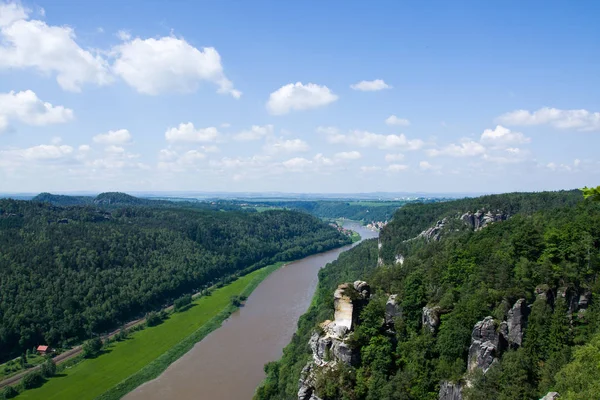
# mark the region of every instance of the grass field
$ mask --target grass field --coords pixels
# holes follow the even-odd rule
[[[20,361],[20,357],[18,357],[5,363],[0,365],[0,380],[7,378],[16,374],[23,371]],[[27,364],[30,366],[34,366],[42,363],[46,360],[44,357],[36,353],[30,354],[27,358]]]
[[[194,300],[193,306],[183,312],[171,314],[169,318],[160,325],[133,333],[128,340],[109,344],[107,352],[96,358],[83,361],[49,380],[40,388],[24,391],[16,399],[73,400],[94,399],[104,394],[103,398],[118,398],[142,383],[157,376],[172,362],[183,355],[199,340],[218,327],[222,321],[235,309],[230,303],[231,296],[243,294],[247,296],[265,277],[284,263],[279,263],[253,272],[220,289],[216,289],[212,295]]]

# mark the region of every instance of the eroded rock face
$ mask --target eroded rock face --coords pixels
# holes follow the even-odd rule
[[[560,397],[559,393],[555,392],[550,392],[547,394],[541,399],[539,400],[556,400],[560,398]]]
[[[440,307],[437,306],[431,307],[424,306],[422,310],[422,325],[428,329],[434,334],[440,323]]]
[[[439,400],[463,400],[462,391],[462,385],[459,383],[454,383],[447,381],[443,381],[440,386],[439,396]]]
[[[353,285],[354,288],[359,294],[364,299],[368,299],[370,296],[370,286],[367,282],[363,281],[355,281]]]
[[[400,254],[399,254],[395,256],[395,264],[398,264],[403,265],[404,261],[404,256]]]
[[[554,302],[554,294],[548,285],[544,284],[540,285],[538,285],[535,289],[536,298],[544,300],[549,304],[553,304]]]
[[[518,300],[508,312],[506,324],[507,330],[505,337],[509,345],[514,348],[521,346],[523,341],[523,335],[527,325],[527,319],[530,311],[527,305],[526,300],[522,298]]]
[[[472,341],[469,349],[468,362],[468,367],[470,373],[476,369],[480,369],[485,373],[497,360],[498,356],[507,346],[505,339],[498,331],[496,322],[490,315],[483,320],[478,322],[475,326],[472,333]]]
[[[353,314],[353,306],[352,302],[350,298],[345,292],[351,287],[347,284],[343,284],[338,286],[338,287],[334,293],[334,316],[335,322],[339,327],[344,326],[349,330],[352,328]]]
[[[508,219],[510,217],[505,213],[498,210],[495,214],[490,211],[485,212],[485,210],[479,210],[474,213],[468,212],[462,215],[460,219],[473,230],[479,230],[483,228],[491,223],[503,221]]]
[[[446,223],[449,221],[445,218],[437,222],[436,225],[420,233],[416,238],[424,238],[428,241],[440,241],[441,235]]]
[[[385,323],[389,326],[393,326],[395,318],[402,316],[402,311],[401,307],[397,303],[397,295],[393,294],[388,297],[385,308]]]

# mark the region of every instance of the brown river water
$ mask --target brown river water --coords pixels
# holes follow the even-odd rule
[[[162,400],[166,399],[215,400],[250,400],[258,386],[265,377],[263,366],[268,362],[276,360],[281,357],[283,348],[289,343],[296,329],[298,319],[308,309],[318,281],[318,270],[337,258],[340,253],[353,246],[349,245],[344,247],[308,257],[289,264],[275,271],[264,280],[247,299],[246,304],[227,319],[221,327],[196,344],[190,351],[167,368],[158,378],[142,385],[123,398],[127,400]],[[347,222],[344,226],[359,232],[362,239],[377,238],[377,233],[369,230],[353,222]]]

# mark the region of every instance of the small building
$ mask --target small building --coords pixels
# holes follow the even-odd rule
[[[46,345],[39,345],[36,349],[39,354],[42,355],[50,354],[52,351],[50,347]]]

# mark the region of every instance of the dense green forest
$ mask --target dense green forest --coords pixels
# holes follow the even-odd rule
[[[364,223],[381,222],[390,220],[395,211],[406,203],[406,201],[383,201],[379,202],[375,201],[364,202],[356,201],[319,200],[311,201],[297,200],[289,201],[265,201],[244,203],[254,207],[283,208],[307,212],[320,218],[329,219],[343,218],[356,221],[360,221]]]
[[[318,324],[334,316],[333,290],[341,283],[360,279],[370,282],[371,298],[359,311],[357,324],[345,340],[355,356],[352,363],[334,362],[318,369],[313,376],[314,395],[323,400],[342,399],[352,400],[459,399],[440,393],[440,386],[461,387],[463,399],[538,399],[554,390],[567,399],[596,399],[600,389],[600,281],[600,203],[584,199],[580,191],[525,194],[516,193],[424,205],[412,204],[397,210],[393,220],[381,233],[379,251],[375,241],[368,241],[347,252],[320,272],[318,291],[310,310],[301,318],[297,332],[280,361],[266,365],[267,377],[254,399],[298,400],[299,378],[307,378],[301,372],[314,357],[308,341],[315,343],[313,333],[324,334]],[[474,365],[468,365],[470,350],[479,351],[475,326],[492,320],[490,337],[503,337],[503,323],[514,316],[514,310],[522,301],[525,305],[522,342],[497,343],[487,355],[486,368],[481,368],[477,357]],[[461,220],[461,214],[478,210],[498,211],[509,218],[474,230]],[[447,217],[440,240],[410,239]],[[391,304],[399,312],[391,322],[385,317],[391,294],[398,295]],[[424,311],[438,314],[437,324],[424,317]],[[403,262],[396,262],[398,254],[403,256]]]
[[[97,197],[98,202],[86,205],[62,207],[36,201],[0,200],[0,359],[13,357],[38,344],[62,346],[105,332],[147,312],[170,303],[183,294],[190,293],[277,261],[291,260],[349,243],[351,239],[309,214],[274,209],[263,213],[234,211],[212,211],[161,204],[116,206],[114,198],[133,204],[137,202],[126,195],[109,194]],[[111,207],[99,206],[110,199]]]

